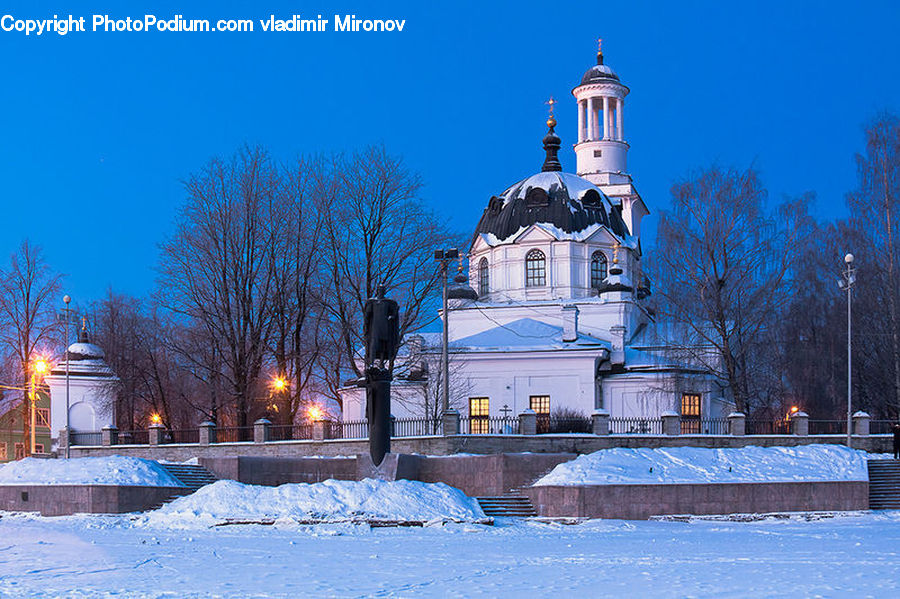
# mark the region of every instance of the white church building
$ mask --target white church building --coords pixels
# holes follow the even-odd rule
[[[468,257],[470,288],[462,275],[451,288],[448,335],[450,340],[452,403],[466,417],[499,417],[531,409],[543,416],[564,409],[588,415],[600,408],[615,418],[658,418],[665,412],[678,412],[687,423],[685,432],[693,432],[692,419],[723,418],[734,408],[712,376],[673,350],[645,303],[652,290],[643,272],[640,237],[641,221],[649,212],[626,167],[628,145],[624,132],[624,103],[629,90],[599,54],[573,91],[578,117],[575,174],[564,172],[557,156],[561,143],[552,113],[547,123],[549,130],[543,141],[545,156],[541,171],[515,183],[490,199],[474,231]],[[411,381],[395,380],[392,410],[394,417],[423,417],[420,398],[440,363],[432,358],[440,351],[439,335],[423,335],[426,348],[407,351],[406,360],[422,361]],[[343,418],[350,421],[365,418],[365,395],[362,389],[345,389]]]
[[[115,418],[113,396],[113,385],[118,380],[105,360],[105,354],[102,348],[90,341],[86,325],[83,325],[76,342],[68,346],[64,360],[57,364],[45,379],[50,388],[51,406],[50,414],[53,445],[57,446],[59,432],[67,427],[74,432],[94,432],[115,424]]]

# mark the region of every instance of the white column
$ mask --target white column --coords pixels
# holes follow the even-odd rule
[[[624,101],[621,97],[617,101],[617,137],[619,141],[624,141],[623,126],[623,111]]]
[[[584,126],[584,118],[585,102],[579,101],[577,105],[578,107],[578,131],[577,138],[579,143],[585,141]]]
[[[610,122],[609,117],[609,99],[606,95],[603,98],[603,135],[602,139],[609,139],[609,126]]]
[[[594,134],[594,122],[593,99],[589,97],[586,101],[587,121],[587,127],[586,140],[590,140],[594,139],[593,132]]]

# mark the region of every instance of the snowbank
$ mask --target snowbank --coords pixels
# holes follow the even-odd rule
[[[86,485],[161,486],[183,486],[180,482],[167,473],[154,461],[131,457],[117,456],[64,459],[47,459],[27,458],[0,466],[0,485]]]
[[[790,447],[755,447],[711,449],[707,448],[685,447],[653,449],[643,448],[614,448],[580,456],[573,461],[561,464],[536,482],[534,486],[648,483],[701,483],[831,481],[868,481],[866,461],[868,455],[865,451],[849,449],[843,446],[822,444]]]
[[[249,521],[286,519],[309,520],[380,519],[406,521],[425,521],[437,519],[472,520],[484,518],[484,514],[476,500],[445,484],[402,480],[389,482],[367,479],[359,482],[331,480],[313,484],[301,483],[284,484],[276,487],[250,485],[228,480],[222,480],[202,488],[193,494],[180,498],[147,515],[148,522],[161,525],[196,524],[211,524],[230,520]]]

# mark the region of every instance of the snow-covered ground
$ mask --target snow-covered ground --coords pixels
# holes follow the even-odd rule
[[[650,448],[614,448],[583,455],[571,461],[558,465],[534,485],[568,485],[655,483],[707,483],[825,481],[868,481],[866,461],[869,456],[866,452],[839,445],[816,444],[787,447],[702,448],[696,447]]]
[[[795,596],[856,597],[900,597],[900,511],[852,515],[808,522],[799,519],[740,523],[715,521],[675,522],[594,521],[575,526],[509,521],[494,527],[452,523],[441,527],[374,529],[357,525],[296,526],[285,523],[180,530],[122,516],[75,516],[52,518],[3,513],[0,522],[0,597],[358,597],[362,596],[585,597],[673,597],[696,596],[739,597]]]
[[[184,486],[153,461],[133,457],[109,456],[78,458],[68,460],[28,458],[0,465],[0,485],[25,485],[78,484],[141,486]]]
[[[389,482],[367,479],[359,482],[332,480],[310,484],[303,483],[285,484],[275,487],[250,485],[228,480],[218,481],[144,516],[149,522],[163,526],[202,527],[231,520],[275,520],[279,519],[314,520],[376,519],[404,521],[426,521],[442,519],[471,521],[486,518],[476,500],[467,496],[457,489],[442,483],[434,484],[403,480]]]

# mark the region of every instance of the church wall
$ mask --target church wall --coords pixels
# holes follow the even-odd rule
[[[70,423],[73,430],[98,431],[107,426],[114,424],[114,416],[108,393],[107,385],[111,382],[110,378],[75,376],[70,375],[69,394]],[[66,385],[64,376],[51,376],[46,379],[50,387],[51,401],[51,430],[55,440],[60,430],[66,427]]]

